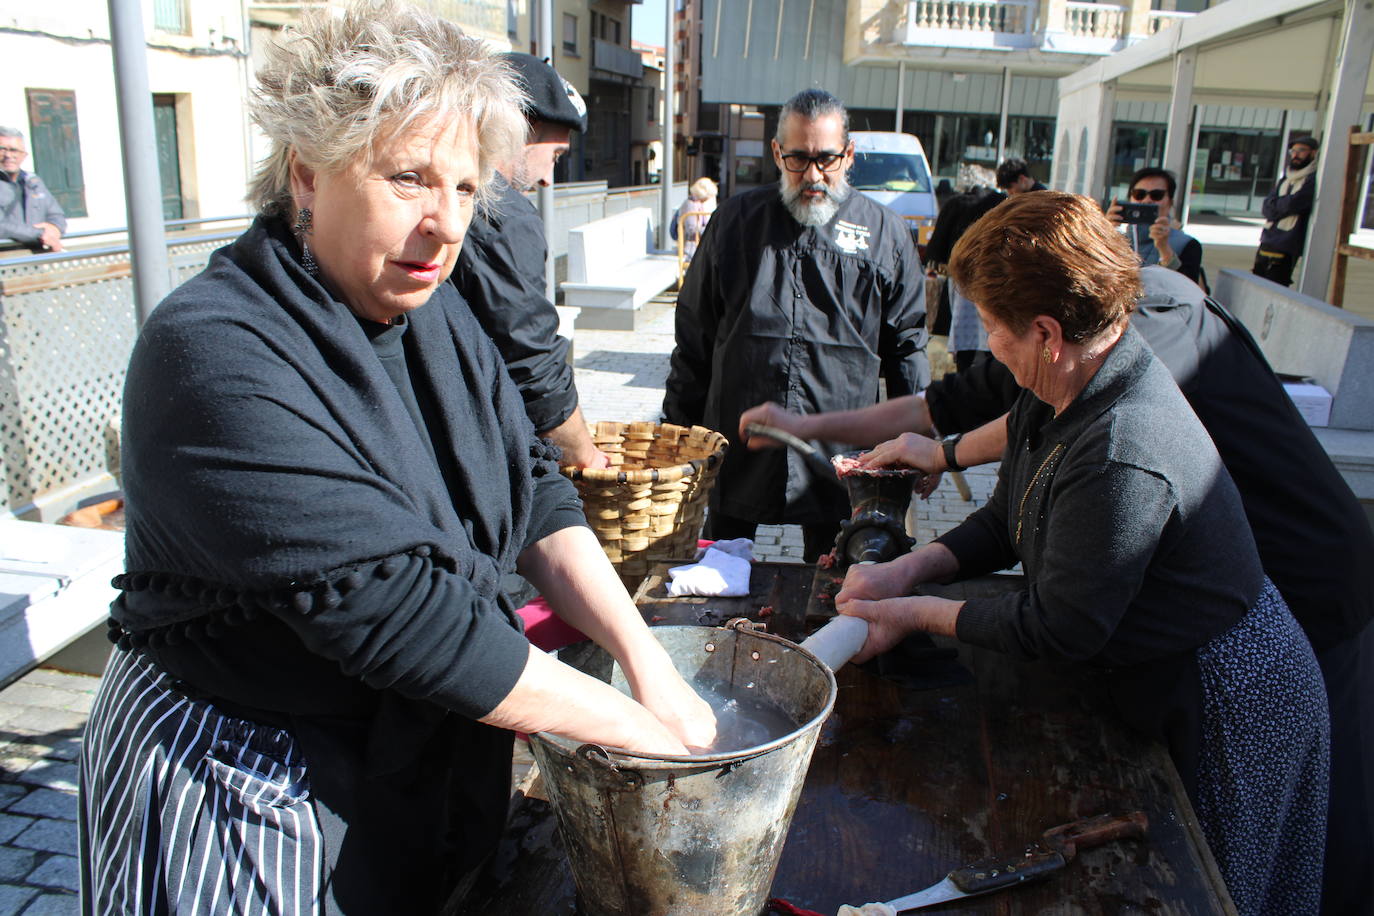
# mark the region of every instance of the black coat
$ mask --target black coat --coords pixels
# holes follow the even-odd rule
[[[842,489],[813,477],[800,457],[786,450],[747,451],[738,441],[738,421],[743,410],[770,399],[804,413],[860,408],[876,402],[880,377],[886,380],[889,396],[915,393],[927,383],[924,277],[908,228],[898,214],[852,191],[827,226],[808,228],[798,223],[783,206],[775,185],[726,199],[709,222],[678,297],[675,341],[663,410],[668,422],[703,425],[724,433],[732,444],[720,471],[711,505],[725,514],[760,523],[825,523],[849,516],[849,504]]]
[[[1207,430],[1239,490],[1266,570],[1318,652],[1357,634],[1374,616],[1374,535],[1360,505],[1316,437],[1291,402],[1249,332],[1218,303],[1205,297],[1195,284],[1161,267],[1142,269],[1146,291],[1131,321],[1173,376]],[[1009,369],[989,358],[972,372],[950,375],[931,385],[926,395],[934,423],[945,434],[971,429],[1006,412],[1018,391]]]
[[[545,295],[545,266],[547,247],[541,217],[532,203],[498,176],[496,197],[487,211],[473,217],[451,280],[499,350],[522,397],[531,422],[541,434],[559,426],[570,417],[579,402],[569,357],[570,341],[558,335],[558,314]]]

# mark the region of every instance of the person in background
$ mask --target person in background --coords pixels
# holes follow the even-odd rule
[[[670,226],[671,237],[676,240],[681,230],[684,257],[689,261],[696,252],[700,238],[710,217],[716,211],[718,190],[716,183],[707,177],[697,179],[689,188],[687,198],[680,206]]]
[[[376,0],[309,12],[268,45],[250,110],[271,145],[249,190],[259,214],[247,231],[159,305],[139,332],[124,394],[123,481],[127,502],[126,563],[111,610],[113,649],[85,733],[80,763],[78,828],[83,906],[88,913],[435,913],[459,902],[498,843],[510,800],[512,729],[671,755],[711,743],[715,721],[646,626],[585,521],[580,499],[535,431],[497,350],[448,281],[474,210],[491,190],[495,165],[517,159],[527,129],[511,69],[482,41],[423,9]],[[517,567],[569,622],[619,660],[634,697],[573,669],[528,644],[500,584]]]
[[[23,170],[22,166],[28,156],[24,135],[15,128],[0,126],[0,241],[7,239],[40,252],[65,250],[61,240],[67,225],[63,210],[39,176]]]
[[[881,376],[891,397],[916,392],[927,383],[924,277],[908,226],[898,214],[853,191],[845,178],[854,158],[845,106],[830,93],[815,88],[798,93],[782,107],[772,150],[781,181],[728,198],[712,217],[686,275],[676,308],[675,341],[662,411],[670,423],[711,426],[738,444],[738,416],[749,406],[772,398],[804,412],[857,408],[876,402]],[[757,524],[801,524],[805,557],[812,560],[829,551],[850,506],[842,488],[813,475],[798,455],[729,450],[710,498],[705,538],[753,537]]]
[[[1177,187],[1176,177],[1165,169],[1149,167],[1138,171],[1132,176],[1126,197],[1133,203],[1152,203],[1158,205],[1158,217],[1150,224],[1122,224],[1121,200],[1114,200],[1107,211],[1108,218],[1119,225],[1124,225],[1127,235],[1143,266],[1158,265],[1178,272],[1202,286],[1202,247],[1199,241],[1176,228],[1172,216]]]
[[[1008,196],[1013,196],[1032,191],[1047,190],[1046,186],[1040,182],[1031,175],[1028,163],[1023,158],[1010,158],[1005,160],[996,168],[996,186]]]
[[[501,57],[514,71],[527,100],[524,109],[529,131],[521,154],[498,167],[491,204],[473,217],[451,280],[500,351],[536,431],[562,449],[561,465],[600,468],[609,466],[609,458],[594,445],[580,407],[569,353],[571,342],[558,334],[559,320],[555,306],[545,297],[545,264],[548,252],[541,215],[524,193],[538,186],[550,186],[555,163],[569,150],[571,133],[586,128],[586,107],[579,93],[546,62],[529,54],[511,52]]]
[[[926,265],[928,277],[942,276],[955,244],[976,220],[1006,199],[1006,194],[988,187],[973,186],[942,204],[926,248]],[[942,306],[949,309],[948,348],[953,355],[956,371],[966,371],[981,352],[986,354],[986,336],[973,305],[947,282],[941,284]],[[1019,178],[1012,178],[1012,184],[1019,182]]]
[[[1319,140],[1310,136],[1304,136],[1291,141],[1284,175],[1262,202],[1262,214],[1265,219],[1253,268],[1253,273],[1284,286],[1291,286],[1296,262],[1303,252],[1309,219],[1314,205]]]
[[[1326,696],[1311,646],[1263,568],[1237,491],[1208,436],[1172,378],[1128,319],[1140,292],[1138,259],[1091,199],[1050,191],[1011,200],[980,220],[957,245],[949,271],[976,303],[988,331],[991,351],[1024,388],[1010,414],[997,487],[989,501],[951,532],[891,563],[851,567],[835,600],[838,611],[870,621],[867,641],[856,662],[888,649],[913,631],[936,633],[1010,655],[1087,667],[1123,721],[1166,743],[1239,914],[1256,916],[1318,913],[1328,789],[1329,737]],[[1025,570],[1023,592],[958,601],[913,593],[923,583],[968,579],[1020,563]],[[894,464],[891,448],[881,445],[859,460],[869,468]]]

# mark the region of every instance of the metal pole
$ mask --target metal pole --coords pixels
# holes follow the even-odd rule
[[[549,186],[540,186],[538,190],[538,207],[541,215],[548,252],[545,262],[545,295],[550,302],[556,301],[554,218],[555,213],[553,179],[551,175]],[[553,33],[553,0],[539,0],[538,13],[538,55],[552,65],[554,52]]]
[[[894,123],[894,131],[901,134],[903,130],[905,99],[905,61],[898,61],[898,73],[897,94]]]
[[[147,75],[146,44],[140,0],[108,0],[129,236],[137,322],[141,326],[153,309],[171,290],[170,274],[161,208],[162,195],[158,169],[151,97]]]
[[[996,162],[999,166],[1006,156],[1006,137],[1008,126],[1009,102],[1011,83],[1010,67],[1003,67],[998,136],[997,143]]]
[[[675,2],[665,2],[665,31],[664,78],[662,132],[662,151],[663,159],[660,172],[660,248],[666,250],[673,246],[669,229],[676,212],[672,202],[674,172],[675,95],[674,91],[675,75],[675,43],[674,26]]]
[[[1361,111],[1374,53],[1374,12],[1365,0],[1347,0],[1338,56],[1334,69],[1329,99],[1322,125],[1323,133],[1316,174],[1316,194],[1298,289],[1302,293],[1326,301],[1336,245],[1349,241],[1338,237],[1343,207],[1349,130],[1363,121]]]

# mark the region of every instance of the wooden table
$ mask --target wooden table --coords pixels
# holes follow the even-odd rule
[[[773,895],[825,914],[834,914],[840,904],[892,899],[935,883],[951,869],[991,854],[1016,852],[1051,826],[1105,812],[1146,811],[1152,824],[1147,841],[1114,843],[1085,852],[1045,882],[923,910],[930,913],[1225,914],[1235,913],[1172,765],[1162,747],[1116,726],[1090,676],[959,646],[957,665],[947,661],[928,665],[937,682],[943,674],[964,674],[964,683],[914,690],[850,665],[838,673],[839,693],[834,712],[822,731],[774,881]],[[492,878],[466,912],[563,915],[576,912],[572,879],[548,803],[517,794],[512,824]],[[747,599],[667,599],[658,572],[641,587],[637,600],[647,619],[671,625],[747,616],[757,619],[765,606],[771,631],[795,637],[804,626],[815,568],[784,564],[757,564]],[[983,580],[954,590],[953,597],[1016,586],[1014,582]]]

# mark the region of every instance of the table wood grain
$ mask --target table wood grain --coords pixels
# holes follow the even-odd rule
[[[1235,913],[1164,748],[1116,724],[1090,674],[1045,664],[1028,664],[939,639],[936,648],[957,649],[957,661],[931,661],[929,681],[946,683],[918,690],[850,664],[839,673],[837,706],[822,732],[775,877],[773,895],[828,915],[842,904],[894,899],[937,882],[950,870],[992,854],[1016,853],[1052,826],[1105,812],[1145,811],[1151,824],[1147,840],[1118,842],[1086,851],[1044,882],[922,910],[934,914],[1144,914],[1174,916]],[[545,800],[517,793],[502,853],[464,912],[561,915],[576,913],[575,891],[552,811]],[[635,596],[646,618],[663,624],[720,623],[738,615],[763,620],[772,631],[795,639],[806,627],[815,567],[786,564],[756,564],[748,598],[666,599],[659,569]],[[951,597],[1016,587],[1015,580],[984,580],[947,590]]]

